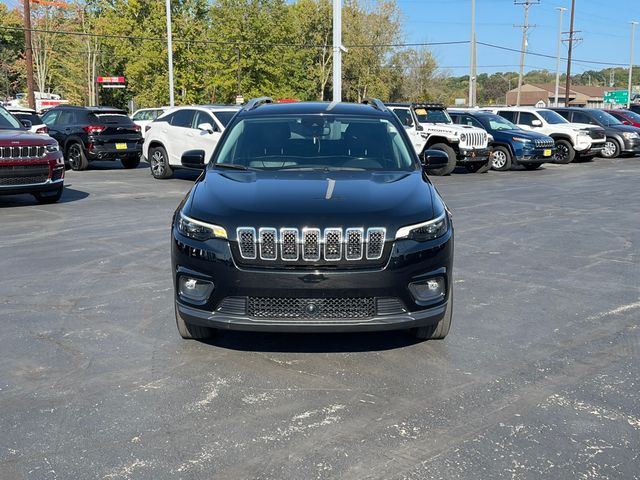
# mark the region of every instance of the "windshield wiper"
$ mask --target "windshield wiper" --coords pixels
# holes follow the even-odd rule
[[[274,168],[274,170],[302,171],[324,172],[337,171],[367,171],[363,168],[351,167],[331,167],[327,166],[323,167],[314,167],[292,166],[282,166],[284,167]]]
[[[248,167],[244,165],[234,164],[213,164],[213,168],[230,169],[247,171],[248,170],[255,170],[255,169]]]

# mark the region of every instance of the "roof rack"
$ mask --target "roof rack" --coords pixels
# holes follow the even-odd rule
[[[255,98],[249,100],[245,106],[243,108],[244,111],[249,111],[254,109],[263,104],[274,103],[272,99],[272,98],[264,96],[263,97],[259,97]]]
[[[411,106],[415,108],[417,107],[420,108],[439,108],[446,109],[445,105],[441,103],[412,103]]]
[[[382,101],[376,98],[367,98],[362,101],[363,104],[370,105],[374,108],[380,111],[384,112],[388,111],[387,108]]]

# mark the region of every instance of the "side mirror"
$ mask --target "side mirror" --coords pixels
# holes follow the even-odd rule
[[[205,150],[190,150],[183,153],[181,160],[183,167],[193,169],[203,170],[205,167],[204,159],[205,157]]]
[[[424,131],[424,126],[423,128],[420,124],[416,124],[416,131]]]
[[[209,123],[202,123],[197,126],[197,127],[199,130],[204,131],[209,133],[213,133],[214,131],[214,127]]]
[[[32,122],[29,120],[23,119],[25,120],[21,120],[21,124],[27,129],[30,129],[32,126]]]
[[[534,127],[542,127],[542,121],[538,120],[539,119],[534,119],[533,121],[532,119],[531,125]]]
[[[423,151],[423,152],[420,156],[423,165],[427,170],[432,169],[444,167],[448,165],[449,161],[448,154],[440,150],[427,149]]]
[[[413,122],[410,117],[405,117],[404,122],[404,126],[407,127],[413,127]]]

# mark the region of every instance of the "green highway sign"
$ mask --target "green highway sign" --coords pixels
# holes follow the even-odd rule
[[[628,90],[617,90],[615,91],[611,91],[605,92],[604,97],[604,103],[621,104],[627,104],[628,100]]]

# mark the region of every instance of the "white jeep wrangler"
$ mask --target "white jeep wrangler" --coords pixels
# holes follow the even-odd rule
[[[446,175],[452,172],[457,165],[463,165],[470,172],[484,173],[489,170],[490,149],[489,144],[492,140],[491,136],[484,130],[471,126],[454,124],[445,107],[440,104],[424,104],[390,103],[386,106],[394,112],[404,126],[411,140],[415,150],[419,155],[426,148],[444,151],[449,156],[449,162],[446,166],[428,171],[434,175]]]
[[[582,123],[571,123],[554,111],[548,109],[522,106],[516,107],[484,108],[481,110],[490,111],[503,117],[522,128],[547,135],[554,138],[556,149],[555,163],[564,164],[570,163],[578,156],[584,158],[590,158],[600,153],[604,147],[606,140],[605,130],[601,127]]]

